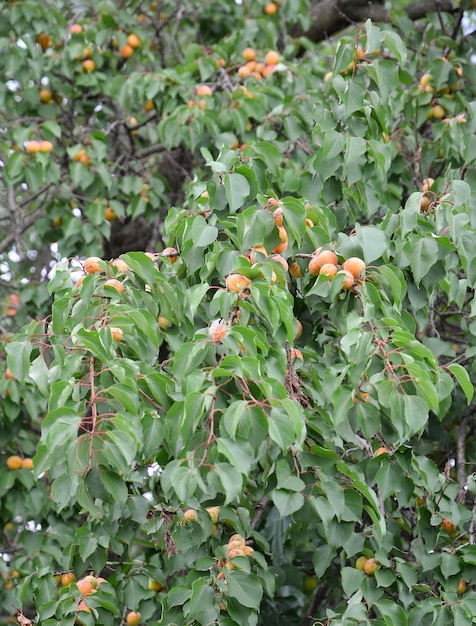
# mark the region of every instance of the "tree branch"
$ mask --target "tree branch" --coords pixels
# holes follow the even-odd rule
[[[310,28],[306,31],[298,24],[293,25],[289,32],[294,38],[304,36],[314,42],[321,41],[352,24],[361,23],[369,18],[375,22],[389,22],[391,18],[391,10],[387,9],[380,0],[369,2],[365,0],[316,0],[309,9],[309,15],[312,21]],[[410,19],[415,20],[425,17],[429,11],[436,11],[440,14],[446,12],[456,12],[450,0],[423,0],[407,5],[404,9]]]

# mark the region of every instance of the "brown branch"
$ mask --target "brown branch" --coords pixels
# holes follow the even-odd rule
[[[10,234],[6,237],[0,243],[0,254],[2,253],[14,242],[18,235],[23,233],[31,226],[35,223],[37,219],[41,216],[43,210],[42,208],[36,210],[30,215],[28,219],[23,220],[21,224],[14,232]]]
[[[380,0],[369,2],[365,0],[316,0],[308,9],[312,24],[306,32],[298,23],[294,25],[289,30],[291,36],[296,38],[304,36],[314,42],[321,41],[352,24],[362,23],[369,18],[375,22],[391,22],[391,11],[386,8]],[[407,5],[404,10],[412,21],[425,17],[430,11],[437,11],[443,13],[456,11],[450,0],[424,0]]]
[[[260,501],[255,507],[255,514],[250,524],[251,528],[255,529],[259,523],[264,513],[265,509],[269,502],[269,498],[265,496]]]
[[[465,464],[466,466],[466,438],[468,427],[468,418],[466,415],[460,422],[458,431],[456,447],[456,455],[457,477],[458,490],[457,501],[464,501],[466,494],[465,486],[467,481]]]

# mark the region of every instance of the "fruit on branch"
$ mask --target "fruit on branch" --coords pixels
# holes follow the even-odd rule
[[[450,519],[446,518],[444,518],[441,523],[441,528],[449,534],[452,535],[455,533],[455,528],[454,524]]]
[[[209,515],[212,522],[212,524],[216,524],[219,520],[220,508],[219,506],[215,506],[211,507],[208,507],[206,510]]]
[[[343,262],[342,267],[345,270],[349,271],[355,279],[360,278],[364,271],[366,267],[365,262],[361,259],[357,257],[350,257]]]
[[[336,276],[344,274],[345,276],[344,283],[343,281],[342,288],[344,290],[350,290],[353,286],[355,282],[354,276],[347,270],[339,270],[341,271],[337,272]]]
[[[288,237],[287,232],[283,226],[278,226],[279,236],[281,243],[276,246],[272,249],[272,252],[276,254],[280,254],[285,251],[288,245]]]
[[[337,266],[333,264],[329,263],[327,263],[321,266],[319,270],[319,275],[323,275],[325,276],[330,280],[336,275],[337,271]]]
[[[126,622],[128,626],[137,626],[140,624],[142,617],[140,612],[135,611],[131,611],[127,614],[126,618]]]
[[[184,523],[191,522],[191,521],[198,522],[198,516],[196,510],[193,509],[189,509],[184,512],[184,516],[183,517]]]
[[[242,292],[244,289],[248,288],[251,283],[250,279],[240,274],[234,273],[228,275],[225,282],[227,290],[238,293]]]
[[[123,337],[123,330],[117,327],[110,327],[111,334],[113,339],[116,341],[121,341]]]
[[[378,562],[377,562],[375,558],[368,558],[364,564],[364,572],[369,576],[374,576],[376,571],[378,570],[380,566]]]
[[[20,456],[16,455],[11,455],[13,456],[8,457],[6,461],[7,468],[14,471],[22,468],[22,459]]]
[[[127,38],[127,43],[131,48],[135,49],[139,47],[141,43],[141,41],[139,37],[135,33],[131,33]]]
[[[83,269],[89,274],[97,273],[104,271],[102,265],[101,266],[102,260],[98,257],[93,257],[89,257],[84,261],[83,265]]]
[[[22,466],[21,464],[22,469],[34,470],[33,464],[33,461],[30,457],[26,457],[22,459]]]
[[[369,558],[364,555],[361,555],[356,561],[355,566],[357,570],[364,571],[365,564]]]
[[[104,284],[105,287],[110,287],[115,289],[118,293],[122,293],[124,291],[124,287],[122,283],[118,280],[113,278],[105,281]]]
[[[177,249],[173,247],[167,247],[162,251],[161,256],[167,257],[170,261],[171,263],[175,263],[177,261],[178,253]]]
[[[64,573],[61,577],[61,586],[66,587],[76,580],[74,573],[70,572],[66,572],[68,573]]]

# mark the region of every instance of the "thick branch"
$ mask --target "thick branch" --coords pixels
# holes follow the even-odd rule
[[[294,37],[304,36],[315,42],[321,41],[352,24],[360,24],[369,18],[375,22],[389,22],[391,13],[380,1],[369,2],[365,0],[318,0],[311,5],[309,13],[313,25],[305,32],[300,25],[294,25],[290,30],[290,34]],[[404,9],[410,19],[415,20],[422,18],[430,11],[449,12],[454,12],[455,9],[450,0],[424,0],[407,5]]]

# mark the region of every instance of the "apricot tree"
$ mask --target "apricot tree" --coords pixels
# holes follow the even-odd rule
[[[365,20],[320,43],[308,39],[317,4],[302,0],[234,4],[224,0],[37,2],[26,0],[2,4],[0,17],[3,64],[0,94],[2,178],[0,182],[1,334],[0,522],[2,527],[0,621],[42,625],[209,624],[233,625],[280,624],[471,625],[476,613],[476,455],[474,427],[476,139],[475,70],[469,1],[454,7],[440,3],[415,16],[400,3],[382,22]]]

